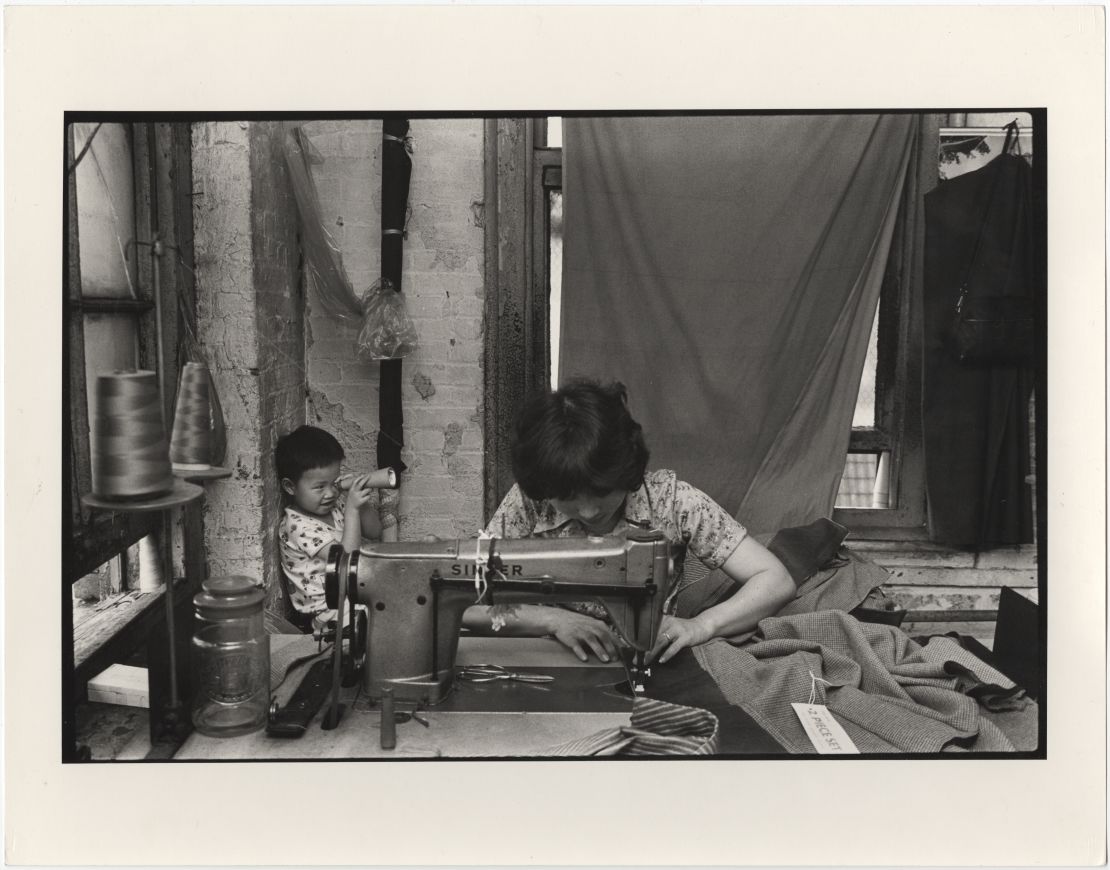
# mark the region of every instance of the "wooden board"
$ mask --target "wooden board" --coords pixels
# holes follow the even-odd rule
[[[162,590],[147,593],[133,592],[120,596],[116,603],[82,620],[74,629],[74,667],[80,669],[95,652],[148,611],[162,604]]]
[[[102,703],[145,708],[149,707],[148,673],[146,668],[119,664],[113,664],[88,682],[87,687],[88,699],[90,703]]]

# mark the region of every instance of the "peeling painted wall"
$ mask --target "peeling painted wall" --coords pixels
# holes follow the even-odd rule
[[[284,176],[284,166],[275,162],[277,125],[233,122],[198,124],[193,126],[194,226],[199,338],[207,354],[224,411],[228,438],[226,465],[232,469],[231,479],[205,483],[206,542],[210,575],[241,574],[266,582],[270,607],[277,609],[280,601],[274,533],[280,498],[271,464],[274,437],[304,420],[303,302],[299,291],[299,252],[296,245],[295,212]]]
[[[280,613],[282,609],[280,557],[276,530],[285,502],[272,460],[278,438],[305,421],[304,298],[302,288],[296,207],[281,148],[280,125],[275,123],[251,124],[251,212],[256,315],[255,322],[260,364],[257,374],[261,412],[258,420],[259,460],[262,491],[262,556],[270,609]]]
[[[481,426],[483,322],[483,130],[481,120],[414,120],[411,130],[414,148],[402,290],[418,333],[418,348],[403,364],[402,391],[406,446],[401,458],[410,468],[401,478],[400,537],[409,540],[429,533],[447,537],[474,535],[481,523],[483,443]],[[362,294],[378,279],[380,265],[381,123],[373,121],[317,121],[304,128],[325,161],[313,169],[325,222],[341,247],[343,262],[357,294]],[[310,421],[332,431],[345,447],[352,467],[374,467],[377,429],[379,366],[356,359],[357,328],[331,318],[309,294],[307,352]]]

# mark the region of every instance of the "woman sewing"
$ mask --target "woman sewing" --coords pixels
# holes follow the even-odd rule
[[[654,528],[679,542],[688,534],[688,550],[711,569],[719,568],[740,587],[732,596],[690,618],[681,618],[666,610],[649,661],[666,662],[682,649],[753,629],[759,620],[780,610],[795,594],[795,585],[781,562],[748,534],[744,527],[708,496],[667,470],[647,471],[648,452],[640,426],[629,413],[624,385],[578,380],[528,401],[518,422],[511,456],[516,482],[488,524],[487,533],[506,538],[540,537],[549,538],[619,534],[631,527]],[[564,607],[519,604],[507,618],[504,631],[516,635],[552,635],[585,661],[591,651],[603,661],[617,658],[617,643],[599,604],[585,602]],[[475,605],[466,611],[463,624],[474,630],[491,629],[489,608]]]

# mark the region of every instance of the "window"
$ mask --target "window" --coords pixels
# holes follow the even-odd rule
[[[161,596],[148,596],[133,607],[114,607],[124,592],[137,589],[141,550],[162,522],[162,513],[90,511],[79,498],[92,490],[90,433],[95,425],[95,387],[97,374],[118,369],[147,369],[164,373],[166,418],[171,417],[183,316],[194,316],[191,258],[190,133],[188,125],[66,119],[63,171],[66,185],[64,266],[63,403],[64,434],[63,475],[66,481],[61,549],[63,570],[63,758],[75,757],[73,700],[84,681],[136,647],[162,615]],[[185,512],[185,523],[199,530],[199,516]],[[154,283],[160,283],[163,305],[155,305]],[[163,254],[155,262],[155,241]]]
[[[164,373],[166,414],[170,419],[184,317],[195,317],[191,260],[191,138],[188,124],[123,123],[78,120],[66,124],[66,218],[63,412],[68,425],[64,467],[69,483],[66,511],[65,578],[70,584],[93,572],[148,533],[158,519],[149,515],[85,510],[79,496],[91,490],[90,434],[95,416],[94,397],[97,374],[117,369],[140,368]],[[155,280],[161,286],[161,330],[154,295]],[[158,240],[162,252],[155,266],[154,242]],[[163,342],[159,359],[159,331]]]
[[[859,394],[845,469],[836,503],[835,517],[862,536],[885,537],[915,537],[924,535],[925,512],[925,489],[920,414],[920,375],[916,362],[920,355],[918,316],[910,289],[914,276],[906,264],[914,254],[908,243],[906,224],[911,219],[904,201],[886,271]],[[1029,160],[1032,153],[1032,117],[1030,113],[950,114],[949,123],[958,126],[939,127],[937,149],[937,184],[980,167],[1000,152],[1005,138],[1004,125],[1015,119],[1019,125],[1017,152]]]

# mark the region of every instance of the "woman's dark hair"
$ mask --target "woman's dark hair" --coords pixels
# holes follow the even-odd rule
[[[639,425],[628,412],[626,388],[619,381],[604,386],[589,380],[574,380],[555,391],[536,396],[527,402],[517,423],[512,455],[513,473],[522,491],[531,499],[568,499],[583,494],[603,495],[616,490],[634,491],[642,484],[649,454]]]
[[[275,449],[275,463],[279,479],[288,479],[296,483],[305,472],[311,469],[321,468],[343,460],[345,456],[344,450],[335,437],[325,430],[313,426],[303,425],[279,439]]]

